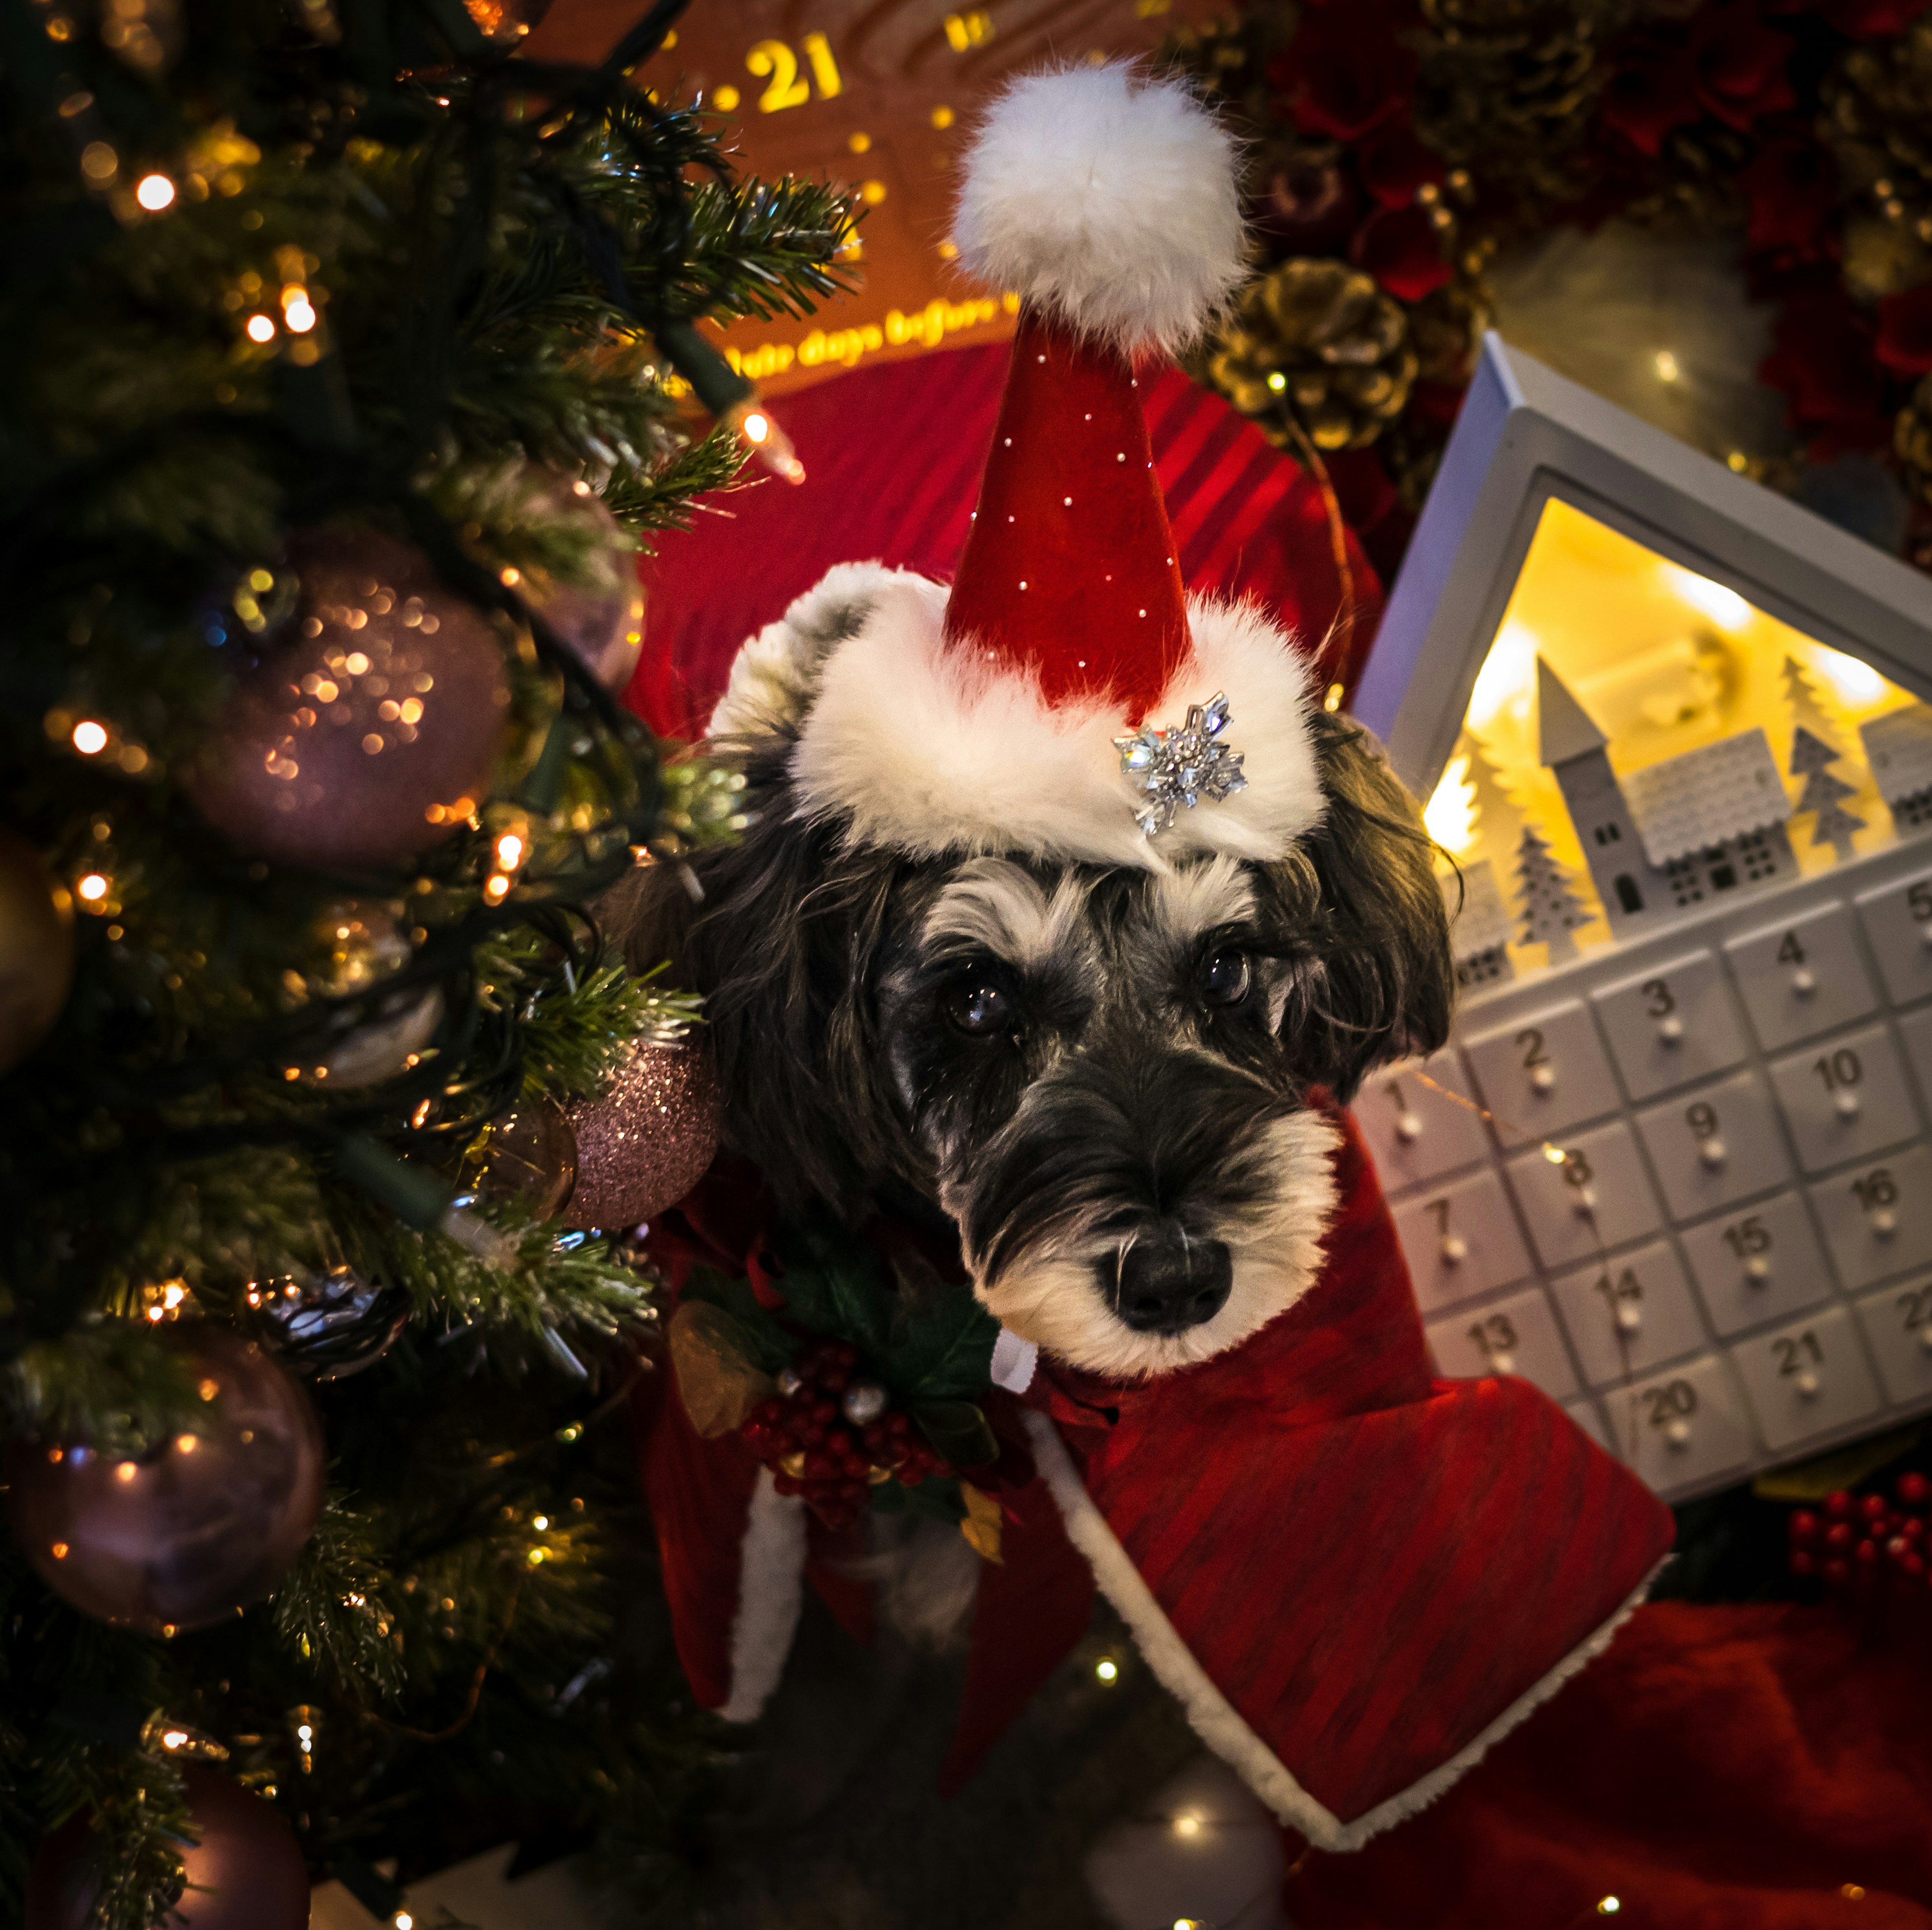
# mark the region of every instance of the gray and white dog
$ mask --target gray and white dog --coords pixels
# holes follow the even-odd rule
[[[774,625],[784,672],[748,693],[742,659],[714,748],[743,769],[750,827],[740,841],[693,857],[700,901],[664,865],[640,873],[622,920],[634,966],[670,959],[674,982],[700,993],[725,1101],[724,1143],[760,1167],[783,1204],[826,1200],[856,1221],[880,1208],[954,1230],[979,1296],[1010,1329],[1074,1365],[1133,1379],[1211,1357],[1250,1336],[1313,1284],[1332,1199],[1332,1126],[1313,1101],[1321,1092],[1345,1101],[1378,1060],[1442,1043],[1454,988],[1444,904],[1417,809],[1360,726],[1300,700],[1295,721],[1318,793],[1308,829],[1270,861],[1184,848],[1161,865],[1085,862],[1021,850],[914,850],[871,838],[802,771],[819,664],[872,621],[892,574],[854,568]],[[1196,606],[1193,626],[1204,638],[1221,619]]]

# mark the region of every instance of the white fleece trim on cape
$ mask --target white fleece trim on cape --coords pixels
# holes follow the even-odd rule
[[[1360,1816],[1346,1824],[1310,1795],[1216,1688],[1173,1626],[1086,1490],[1069,1452],[1047,1416],[1032,1410],[1024,1416],[1040,1470],[1060,1510],[1069,1538],[1089,1562],[1102,1593],[1126,1623],[1154,1675],[1181,1704],[1191,1727],[1278,1817],[1322,1851],[1343,1853],[1359,1849],[1375,1836],[1417,1813],[1446,1791],[1504,1737],[1604,1650],[1646,1596],[1664,1563],[1660,1562],[1610,1617],[1515,1701],[1456,1755]]]
[[[1225,741],[1242,755],[1247,787],[1220,803],[1204,799],[1150,840],[1135,819],[1141,796],[1122,772],[1113,739],[1136,727],[1110,699],[1048,706],[1031,675],[946,643],[944,587],[910,573],[864,564],[841,565],[741,649],[710,725],[713,736],[797,732],[791,765],[800,817],[846,817],[853,841],[924,855],[1012,853],[1166,872],[1175,861],[1204,853],[1272,862],[1320,821],[1324,807],[1312,741],[1309,670],[1287,637],[1256,605],[1192,598],[1188,607],[1194,650],[1144,721],[1162,728],[1180,725],[1190,706],[1226,693],[1231,715]]]
[[[752,1496],[740,1551],[739,1598],[730,1637],[729,1695],[718,1714],[726,1721],[744,1724],[756,1720],[781,1677],[801,1612],[807,1528],[804,1502],[799,1497],[778,1494],[772,1470],[761,1467]]]

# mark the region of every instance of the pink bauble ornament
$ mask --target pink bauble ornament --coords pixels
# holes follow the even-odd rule
[[[167,1923],[188,1930],[304,1930],[310,1921],[310,1885],[307,1865],[290,1824],[272,1802],[251,1793],[219,1771],[200,1765],[185,1765],[182,1770],[196,1842],[181,1845],[186,1881]],[[91,1813],[82,1811],[42,1841],[28,1872],[25,1901],[24,1930],[91,1930],[98,1878],[90,1856],[93,1835]]]
[[[298,531],[287,547],[301,584],[292,613],[258,642],[229,646],[250,653],[217,728],[186,776],[188,793],[206,820],[239,849],[280,862],[325,871],[394,867],[448,835],[486,795],[503,741],[509,694],[502,643],[485,613],[448,591],[421,551],[367,529]]]
[[[577,1181],[562,1216],[573,1227],[615,1229],[632,1226],[682,1200],[708,1169],[717,1150],[722,1101],[709,1053],[694,1046],[640,1044],[608,1090],[596,1100],[578,1101],[568,1110],[577,1146]]]
[[[41,1580],[76,1609],[113,1624],[164,1634],[211,1625],[273,1590],[312,1531],[322,1503],[324,1475],[323,1437],[306,1395],[260,1346],[223,1328],[188,1323],[155,1332],[154,1343],[177,1351],[202,1400],[194,1422],[140,1456],[100,1451],[83,1442],[18,1443],[8,1452],[8,1509],[16,1540]]]
[[[642,652],[645,606],[634,550],[614,517],[586,482],[553,478],[538,490],[543,514],[580,517],[589,526],[590,553],[585,583],[571,584],[525,577],[518,586],[520,595],[607,690],[619,691],[628,683]]]

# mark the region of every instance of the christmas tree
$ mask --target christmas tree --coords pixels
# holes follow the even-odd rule
[[[1498,859],[1514,844],[1522,817],[1520,808],[1509,796],[1498,772],[1480,739],[1466,728],[1458,748],[1468,756],[1466,778],[1471,787],[1475,817],[1475,831],[1484,848]]]
[[[371,1866],[399,1856],[404,1875],[506,1839],[590,1840],[646,1871],[670,1848],[697,1743],[646,1644],[619,1644],[619,1609],[647,1618],[652,1581],[628,1501],[624,1410],[654,1308],[621,1235],[709,1155],[707,1095],[676,1036],[692,1013],[606,952],[594,907],[636,863],[732,830],[734,781],[698,761],[670,762],[616,700],[641,640],[632,551],[700,491],[729,481],[768,420],[694,325],[703,316],[800,313],[829,290],[849,214],[828,188],[736,180],[698,107],[662,103],[642,71],[680,10],[664,0],[594,69],[515,59],[529,23],[491,0],[138,0],[99,12],[50,3],[6,13],[0,508],[10,622],[0,655],[8,816],[0,831],[0,1329],[10,1536],[0,1536],[0,1919],[136,1930],[199,1908],[214,1853],[262,1930],[307,1920],[307,1878],[333,1869],[382,1915],[400,1901]],[[692,391],[718,427],[687,427]]]
[[[1804,667],[1796,659],[1787,655],[1784,661],[1781,673],[1784,684],[1786,701],[1790,709],[1795,729],[1808,731],[1828,742],[1836,742],[1839,733],[1838,727],[1826,712]]]
[[[1570,874],[1555,858],[1548,842],[1533,823],[1525,822],[1519,841],[1516,877],[1520,904],[1521,943],[1547,944],[1549,961],[1552,964],[1577,955],[1572,932],[1579,927],[1594,922],[1594,917],[1570,889]]]
[[[1853,856],[1852,835],[1865,821],[1844,809],[1841,800],[1856,795],[1856,788],[1833,776],[1828,768],[1840,754],[1828,743],[1802,724],[1796,729],[1789,766],[1791,774],[1804,779],[1804,788],[1793,808],[1795,813],[1815,811],[1813,844],[1829,843],[1840,862]]]

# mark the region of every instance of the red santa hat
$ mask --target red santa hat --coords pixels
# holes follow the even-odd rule
[[[992,106],[967,157],[955,228],[962,266],[989,286],[1020,294],[1020,325],[971,532],[952,589],[873,563],[842,565],[742,649],[710,727],[716,736],[776,730],[796,734],[791,775],[805,814],[846,820],[855,840],[915,853],[1009,851],[1160,869],[1194,852],[1276,859],[1320,818],[1306,661],[1258,608],[1186,597],[1141,408],[1138,367],[1194,337],[1242,277],[1243,235],[1232,139],[1184,85],[1117,64],[1038,73],[1015,81]]]

